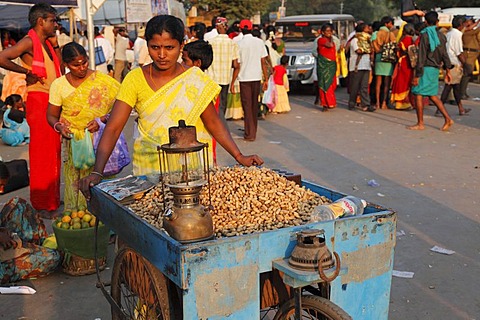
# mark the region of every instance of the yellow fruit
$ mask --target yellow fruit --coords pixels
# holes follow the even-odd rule
[[[81,219],[82,219],[82,218],[85,214],[85,212],[83,211],[78,211],[77,213],[77,217]]]
[[[60,221],[61,222],[57,222],[56,225],[57,228],[61,228],[62,226],[62,222]]]
[[[81,223],[79,222],[75,222],[73,225],[73,229],[81,229],[82,227]]]
[[[81,224],[82,229],[90,228],[90,226],[88,222],[83,221]]]
[[[90,226],[93,227],[95,226],[96,219],[97,218],[93,216],[90,222]]]
[[[72,212],[70,216],[71,216],[72,219],[78,217],[78,212],[74,211],[75,212]]]
[[[91,215],[87,213],[83,216],[82,221],[83,219],[83,221],[88,223],[89,222],[92,220],[92,215]]]
[[[69,223],[71,221],[71,217],[67,215],[66,215],[62,217],[61,221],[65,223]]]
[[[74,217],[76,218],[72,218],[73,224],[80,223],[81,223],[81,219],[78,217]]]
[[[61,227],[63,229],[69,229],[70,227],[69,223],[65,222],[62,222]]]

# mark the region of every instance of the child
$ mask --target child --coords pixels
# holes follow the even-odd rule
[[[203,40],[198,40],[196,41],[190,42],[184,46],[182,54],[182,59],[184,64],[190,67],[194,66],[199,67],[202,71],[206,71],[211,64],[213,60],[213,50],[211,45],[207,42]]]
[[[203,40],[199,40],[191,42],[185,44],[182,53],[182,60],[184,64],[190,67],[194,66],[199,68],[205,72],[212,63],[213,59],[213,50],[211,45],[207,42]],[[216,159],[216,140],[212,137],[212,147],[213,161],[215,165],[217,164]],[[217,96],[215,107],[218,114],[219,96]]]
[[[5,104],[8,108],[3,115],[3,124],[1,129],[0,127],[0,137],[5,144],[12,146],[24,145],[29,143],[30,133],[29,125],[27,123],[25,115],[24,103],[22,97],[17,94],[13,94],[6,98]]]
[[[108,74],[109,76],[114,77],[114,69],[112,65],[108,64],[107,66]]]
[[[273,68],[273,77],[275,85],[277,92],[277,100],[274,109],[273,108],[274,113],[285,113],[290,111],[291,109],[288,98],[289,84],[287,76],[287,72],[286,68],[289,60],[289,56],[283,55],[280,60],[280,64]]]
[[[356,30],[362,30],[359,32],[357,31],[355,36],[357,39],[357,46],[360,51],[361,49],[361,54],[357,55],[357,57],[355,67],[355,71],[357,70],[358,66],[359,63],[362,57],[362,54],[371,54],[372,50],[370,39],[371,39],[371,35],[368,32],[369,28],[368,24],[361,24],[361,28]]]

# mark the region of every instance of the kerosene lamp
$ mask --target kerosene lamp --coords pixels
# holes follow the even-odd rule
[[[167,185],[173,194],[173,206],[169,208],[164,207],[165,212],[163,226],[172,238],[182,243],[187,243],[205,240],[212,238],[214,234],[213,221],[208,209],[200,204],[200,193],[203,186],[207,184],[209,177],[208,171],[209,167],[208,144],[197,141],[196,130],[195,126],[187,126],[184,120],[179,120],[178,127],[169,127],[169,143],[159,146],[159,155],[161,179],[161,185],[164,190]]]

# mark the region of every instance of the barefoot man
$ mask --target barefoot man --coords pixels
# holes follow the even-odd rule
[[[30,163],[30,200],[34,208],[40,211],[42,216],[47,218],[60,206],[60,136],[47,124],[46,113],[48,104],[50,83],[61,75],[60,66],[60,48],[57,41],[56,34],[57,23],[56,10],[48,4],[38,3],[30,9],[28,19],[31,26],[27,36],[22,39],[15,45],[0,52],[0,67],[18,73],[25,74],[27,86],[26,116],[30,129],[29,159]],[[10,61],[21,57],[22,66]]]
[[[424,130],[423,109],[423,97],[428,97],[434,103],[445,119],[445,122],[441,129],[443,131],[447,131],[453,123],[453,122],[440,99],[437,97],[439,85],[438,82],[439,69],[443,63],[446,70],[445,80],[450,79],[450,70],[453,66],[449,59],[446,47],[446,37],[436,28],[438,23],[438,13],[434,11],[430,11],[425,16],[427,27],[421,31],[421,35],[418,56],[418,60],[412,85],[412,93],[415,95],[416,103],[417,124],[406,127],[411,130]]]

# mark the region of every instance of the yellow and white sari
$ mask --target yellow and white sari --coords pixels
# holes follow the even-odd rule
[[[122,84],[117,99],[122,101],[133,107],[139,115],[138,124],[139,137],[134,141],[133,160],[133,175],[144,175],[160,173],[159,158],[157,147],[168,142],[168,127],[178,126],[178,121],[182,119],[189,125],[195,126],[198,140],[211,146],[212,138],[204,126],[200,116],[211,102],[213,102],[220,91],[220,87],[197,67],[191,67],[155,92],[150,87],[141,68],[135,69],[128,73]],[[210,160],[212,158],[210,147]]]
[[[60,117],[60,122],[67,124],[77,140],[83,138],[85,134],[85,129],[89,122],[110,112],[120,85],[116,80],[102,73],[97,71],[84,80],[81,85],[76,88],[69,83],[65,76],[55,79],[50,88],[49,102],[54,105],[63,107]],[[62,150],[63,172],[66,185],[64,195],[64,206],[65,210],[77,210],[81,207],[86,207],[86,201],[78,188],[78,180],[89,175],[93,168],[83,169],[76,169],[73,164],[73,160],[71,150],[71,140],[62,139]]]

